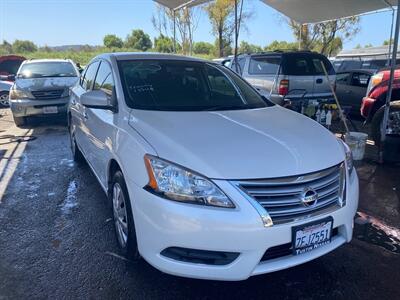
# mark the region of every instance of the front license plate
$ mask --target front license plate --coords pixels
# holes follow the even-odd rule
[[[43,113],[46,114],[54,114],[58,113],[58,109],[57,106],[47,106],[43,107]]]
[[[332,231],[333,221],[332,217],[327,218],[310,223],[298,226],[292,228],[292,232],[293,254],[296,255],[311,251],[319,247],[330,243]]]

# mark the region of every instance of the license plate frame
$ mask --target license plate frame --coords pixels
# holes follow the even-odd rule
[[[56,106],[44,106],[42,109],[43,113],[46,114],[57,114],[58,112],[58,107]]]
[[[333,217],[330,216],[325,218],[304,224],[292,227],[292,249],[293,255],[299,255],[313,250],[330,243],[332,238],[333,226]],[[327,230],[328,228],[328,236],[322,240],[317,242],[311,241],[309,240],[306,245],[297,246],[298,233],[302,234],[310,239],[313,239],[312,234],[315,233],[320,232]],[[305,231],[311,231],[311,233],[308,233],[309,235],[304,234]],[[317,236],[314,234],[314,238]]]

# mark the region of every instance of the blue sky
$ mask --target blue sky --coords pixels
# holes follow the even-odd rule
[[[0,41],[4,39],[11,42],[17,39],[29,39],[41,46],[46,45],[53,46],[71,44],[81,44],[100,45],[105,34],[113,33],[123,38],[134,28],[141,28],[152,37],[158,35],[151,24],[151,18],[156,9],[153,0],[0,0]],[[293,41],[293,37],[291,32],[278,12],[268,7],[258,0],[245,0],[246,6],[256,11],[253,18],[247,22],[248,32],[243,32],[240,39],[264,46],[275,40],[282,40]],[[352,40],[345,43],[344,48],[349,49],[358,44],[364,45],[370,43],[375,46],[381,45],[384,40],[389,38],[391,19],[391,12],[384,12],[363,16],[361,20],[361,32]],[[215,38],[211,35],[211,26],[206,15],[202,14],[199,27],[195,33],[195,40],[213,42]]]

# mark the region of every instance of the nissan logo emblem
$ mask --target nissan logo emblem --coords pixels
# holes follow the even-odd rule
[[[313,188],[309,187],[307,188],[305,188],[301,195],[301,200],[304,206],[310,207],[311,206],[315,206],[317,203],[318,198],[318,194]]]

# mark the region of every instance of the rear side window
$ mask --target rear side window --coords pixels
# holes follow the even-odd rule
[[[315,75],[323,75],[325,74],[323,70],[322,64],[323,64],[329,76],[330,75],[334,75],[335,73],[332,65],[328,59],[323,56],[316,56],[311,58],[315,72]]]
[[[283,73],[286,75],[294,75],[301,76],[314,75],[312,63],[309,59],[309,56],[304,55],[300,54],[296,54],[294,55],[287,55],[285,58],[285,62],[283,66]]]
[[[254,75],[273,75],[277,74],[280,65],[281,59],[280,57],[273,57],[262,56],[258,57],[251,57],[250,61],[249,70],[249,74]]]
[[[311,54],[296,53],[286,55],[283,66],[283,74],[287,75],[306,76],[324,75],[323,69],[321,63],[323,63],[329,75],[334,75],[335,73],[332,65],[329,60],[325,57],[321,55]]]

